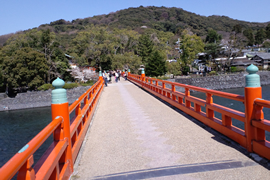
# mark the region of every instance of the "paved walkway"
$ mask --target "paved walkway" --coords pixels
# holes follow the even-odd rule
[[[168,106],[131,83],[127,81],[119,81],[121,82],[110,84],[105,87],[95,114],[91,128],[88,133],[77,164],[72,180],[81,179],[107,179],[111,180],[130,179],[220,179],[269,179],[270,175],[270,171],[258,164],[240,152],[241,148],[232,148],[232,143],[209,128],[197,124],[195,120],[187,119],[184,114],[179,112]]]

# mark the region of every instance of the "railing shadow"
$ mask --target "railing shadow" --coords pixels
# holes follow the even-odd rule
[[[240,168],[245,167],[251,166],[255,166],[258,164],[252,161],[243,161],[229,160],[225,160],[223,161],[218,161],[202,163],[186,164],[182,165],[168,166],[155,168],[145,169],[141,170],[124,172],[93,177],[93,179],[98,180],[104,180],[102,179],[111,180],[127,180],[125,179],[133,180],[150,178],[154,178],[170,176],[183,175],[188,174],[205,172],[221,170]]]

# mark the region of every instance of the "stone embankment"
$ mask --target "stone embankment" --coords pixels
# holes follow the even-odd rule
[[[46,107],[51,105],[51,90],[46,90],[48,91],[29,91],[25,93],[20,93],[14,98],[8,98],[10,97],[2,98],[0,100],[0,111],[10,110],[14,110],[31,108],[42,107]],[[70,104],[72,103],[85,92],[87,92],[85,91],[91,87],[92,86],[87,86],[85,87],[79,87],[72,89],[67,90],[67,94],[68,100]]]
[[[245,75],[246,77],[247,73],[240,73],[238,74],[223,75],[215,76],[210,76],[194,78],[183,78],[175,79],[175,83],[176,82],[183,84],[187,84],[190,85],[195,86],[217,90],[227,89],[236,88],[240,88],[245,87]],[[261,72],[256,73],[260,75],[261,85],[269,85],[270,83],[270,71],[261,71]],[[184,90],[183,87],[182,90]]]

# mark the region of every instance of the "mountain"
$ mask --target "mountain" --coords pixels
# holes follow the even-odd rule
[[[159,30],[164,31],[169,31],[175,33],[181,32],[184,29],[188,29],[194,33],[200,36],[205,36],[209,28],[211,28],[219,32],[223,33],[232,31],[235,25],[240,25],[244,29],[250,28],[254,31],[266,27],[268,23],[261,23],[241,21],[237,20],[224,16],[219,16],[215,15],[207,17],[198,15],[194,13],[189,12],[182,9],[173,7],[172,8],[151,6],[145,7],[141,6],[136,8],[130,8],[107,14],[108,15],[100,15],[86,18],[82,19],[78,19],[71,21],[66,21],[62,19],[54,21],[49,24],[44,24],[39,26],[38,29],[50,29],[61,36],[61,39],[69,42],[70,38],[74,37],[78,31],[84,30],[86,26],[93,25],[105,25],[111,28],[123,28],[132,29],[140,32],[142,26]],[[3,45],[9,35],[0,36],[0,45]]]
[[[150,6],[146,7],[141,6],[137,8],[129,8],[105,15],[101,15],[82,19],[77,19],[70,22],[63,20],[54,21],[49,24],[41,26],[52,26],[55,32],[64,32],[68,31],[84,29],[84,26],[92,24],[97,25],[106,25],[113,28],[129,28],[140,31],[141,26],[145,26],[159,30],[164,31],[169,31],[175,33],[179,30],[189,28],[193,32],[200,36],[206,35],[208,29],[211,28],[217,31],[221,31],[230,32],[235,25],[241,25],[243,29],[250,28],[256,30],[266,26],[269,23],[260,23],[241,21],[237,20],[224,16],[219,16],[215,15],[207,17],[198,15],[184,10],[180,8],[171,8]]]

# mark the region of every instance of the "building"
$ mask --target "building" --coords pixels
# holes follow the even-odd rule
[[[270,67],[270,53],[258,53],[260,54],[256,54],[253,58],[250,59],[252,60],[259,64],[261,66],[262,66],[263,69],[268,69],[266,68]]]

